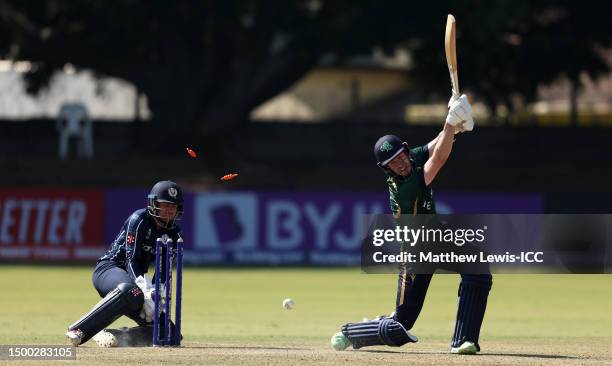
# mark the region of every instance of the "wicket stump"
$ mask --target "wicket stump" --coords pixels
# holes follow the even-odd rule
[[[183,241],[180,237],[175,244],[172,239],[165,237],[156,239],[155,278],[154,314],[153,335],[153,346],[180,346],[181,340],[181,316],[182,294],[182,269]],[[176,287],[175,292],[176,300],[174,312],[175,322],[173,327],[171,314],[172,306],[172,280],[173,254],[175,254],[176,272]],[[165,282],[165,303],[160,292],[162,277]]]

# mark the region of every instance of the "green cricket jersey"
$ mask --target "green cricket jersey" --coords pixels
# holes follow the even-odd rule
[[[425,185],[424,176],[424,167],[425,163],[429,157],[429,153],[426,144],[425,146],[417,147],[410,150],[410,155],[414,163],[411,174],[406,179],[401,179],[390,177],[386,180],[389,188],[391,209],[394,216],[398,217],[403,214],[435,214],[436,212],[433,197],[433,192],[431,187]]]

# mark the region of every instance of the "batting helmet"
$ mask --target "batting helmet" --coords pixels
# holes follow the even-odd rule
[[[385,166],[393,159],[399,155],[402,151],[406,151],[407,154],[409,154],[409,148],[407,143],[402,141],[400,138],[394,135],[386,135],[378,139],[374,147],[374,155],[377,161],[377,164],[381,167]]]
[[[394,173],[388,168],[387,164],[401,153],[404,152],[410,157],[409,145],[398,137],[394,135],[385,135],[378,139],[374,147],[374,155],[377,161],[377,165],[386,172],[386,173],[395,177],[400,177]]]

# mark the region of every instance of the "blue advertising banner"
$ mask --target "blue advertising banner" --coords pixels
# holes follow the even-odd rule
[[[185,192],[185,212],[180,224],[185,240],[185,262],[193,264],[237,265],[360,265],[360,241],[363,234],[363,214],[386,214],[390,213],[388,193],[384,191],[378,192],[301,192],[279,191],[210,191],[206,192]],[[480,193],[436,193],[435,198],[439,213],[541,213],[544,207],[542,196],[534,194]],[[123,189],[105,191],[104,237],[104,242],[107,246],[118,233],[123,223],[135,210],[145,207],[148,189]]]
[[[384,194],[363,193],[296,193],[274,192],[233,192],[231,193],[205,193],[197,195],[194,200],[194,239],[197,262],[210,263],[218,263],[292,265],[301,264],[324,265],[355,265],[360,263],[360,237],[363,232],[361,225],[362,215],[369,213],[383,213],[386,206],[386,198]]]
[[[196,195],[193,200],[194,230],[193,242],[186,260],[196,263],[255,265],[358,265],[360,261],[360,241],[364,231],[362,219],[364,214],[389,213],[388,197],[386,193],[358,192],[344,193],[322,192],[208,192]],[[542,212],[543,200],[541,195],[444,193],[437,196],[436,201],[440,212],[489,213],[521,212],[532,213]]]
[[[544,212],[544,197],[540,194],[512,193],[484,193],[462,192],[444,192],[438,193],[434,192],[434,197],[438,214],[478,214],[535,214]]]

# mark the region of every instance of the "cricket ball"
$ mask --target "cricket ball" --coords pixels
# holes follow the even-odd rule
[[[289,298],[288,298],[284,300],[283,301],[282,305],[284,309],[289,310],[291,310],[294,306],[295,304],[293,300]]]
[[[344,350],[350,346],[350,342],[346,336],[341,332],[338,332],[331,337],[330,343],[332,348],[337,351],[341,351]]]

